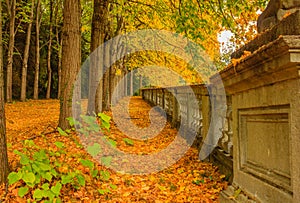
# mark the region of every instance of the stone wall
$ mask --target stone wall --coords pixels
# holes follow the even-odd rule
[[[300,202],[300,159],[299,154],[300,150],[300,82],[299,78],[300,62],[300,48],[299,23],[293,27],[294,35],[291,31],[291,22],[296,22],[300,20],[300,13],[296,12],[266,32],[262,34],[239,51],[244,50],[248,47],[253,54],[241,60],[236,67],[230,66],[221,72],[222,82],[226,90],[227,94],[231,95],[232,100],[233,139],[234,175],[233,186],[222,193],[221,202],[247,202],[250,198],[258,202],[274,203],[289,202]],[[244,197],[238,201],[230,198],[238,188],[242,189]],[[266,39],[271,36],[270,40],[264,41],[260,39]]]
[[[229,66],[216,75],[211,77],[209,86],[200,85],[191,87],[197,98],[197,102],[190,102],[191,92],[185,91],[190,87],[175,87],[164,89],[143,89],[143,98],[154,105],[158,105],[167,112],[174,126],[185,125],[187,129],[199,126],[198,134],[202,144],[209,132],[210,123],[221,131],[221,136],[214,151],[210,157],[211,161],[219,164],[221,169],[228,175],[232,174],[232,185],[226,190],[221,193],[221,202],[253,202],[276,203],[300,203],[300,62],[300,14],[299,10],[281,21],[275,26],[260,35],[254,40],[233,54],[232,57],[239,58],[244,51],[250,51],[252,54],[238,60],[238,64]],[[212,109],[217,108],[213,105],[218,101],[221,87],[225,87],[226,95],[226,111],[217,123],[211,119]],[[237,196],[235,191],[242,191]],[[184,122],[180,122],[183,118]]]

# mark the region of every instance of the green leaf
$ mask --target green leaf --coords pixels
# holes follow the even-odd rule
[[[102,119],[100,120],[107,122],[105,123],[109,123],[111,119],[111,117],[103,113],[98,113],[98,117]]]
[[[12,172],[8,175],[8,177],[9,185],[13,184],[20,180],[21,178],[22,180],[22,177],[20,173]]]
[[[21,151],[15,150],[12,152],[17,155],[22,156],[24,154],[20,152]]]
[[[44,192],[42,190],[38,189],[36,189],[33,194],[33,198],[36,199],[42,199],[44,196]]]
[[[98,170],[92,170],[91,173],[91,175],[94,179],[98,174]]]
[[[94,163],[92,161],[88,160],[82,160],[84,159],[80,160],[80,162],[83,166],[88,167],[91,171],[94,167]]]
[[[49,190],[49,185],[50,187],[49,183],[45,183],[40,187],[45,190]]]
[[[56,185],[51,187],[51,190],[55,195],[56,196],[58,197],[60,193],[61,187],[62,189],[62,184],[58,182],[57,181]]]
[[[99,132],[100,130],[100,128],[97,122],[97,121],[96,117],[92,116],[90,116],[82,115],[81,117],[86,124],[88,124],[89,128],[88,126],[88,130],[96,132]]]
[[[46,150],[41,150],[39,151],[35,153],[34,152],[33,158],[38,161],[43,162],[49,162],[48,156],[47,155],[45,151]]]
[[[25,146],[32,147],[37,147],[37,146],[34,142],[33,140],[25,140],[24,143]]]
[[[102,195],[104,195],[108,193],[110,193],[112,192],[108,189],[99,189],[98,192]]]
[[[50,182],[51,182],[53,176],[52,176],[50,172],[45,172],[47,173],[44,173],[41,175],[42,177]]]
[[[103,122],[101,123],[102,127],[103,127],[108,130],[110,129],[110,124],[105,122]]]
[[[78,182],[81,186],[85,186],[85,179],[83,175],[79,174],[75,177],[77,177]]]
[[[105,171],[101,170],[100,173],[101,178],[105,181],[108,181],[110,178],[110,173],[107,171]]]
[[[25,196],[28,192],[29,188],[25,186],[26,187],[20,187],[18,190],[18,194],[21,198]]]
[[[57,129],[60,135],[64,136],[68,136],[68,134],[63,130],[59,127]]]
[[[56,147],[58,147],[60,149],[64,148],[64,143],[60,142],[55,142]]]
[[[101,150],[101,148],[100,144],[96,143],[93,144],[95,145],[89,146],[87,148],[88,153],[89,153],[93,156],[95,156],[99,154]]]
[[[116,190],[118,187],[116,185],[112,184],[110,184],[110,187],[114,190]]]
[[[80,122],[76,120],[72,117],[70,117],[66,119],[68,120],[71,127],[75,126],[76,125],[80,125]]]
[[[234,191],[234,193],[233,197],[236,199],[242,191],[241,188],[238,188],[238,189]]]
[[[111,139],[107,137],[105,137],[105,138],[111,146],[115,148],[117,146],[117,142],[116,141]]]
[[[112,156],[107,156],[105,157],[101,157],[101,163],[106,166],[110,166],[112,160]]]
[[[49,190],[44,190],[44,197],[48,197],[50,202],[51,203],[55,202],[53,200],[55,196],[55,195],[52,191],[48,189]]]
[[[20,162],[22,165],[26,165],[30,163],[30,160],[26,155],[22,154],[21,157]]]
[[[65,175],[61,176],[61,183],[64,184],[71,183],[73,181],[73,177],[72,176],[68,174],[69,175]]]
[[[56,177],[58,174],[56,170],[52,168],[50,171],[52,175]]]
[[[111,117],[106,115],[107,114],[102,113],[98,113],[98,116],[101,120],[101,126],[108,130],[110,129],[110,123]]]
[[[127,145],[131,146],[135,145],[134,144],[133,140],[132,140],[128,138],[123,138],[123,140]]]
[[[40,170],[45,171],[50,171],[51,169],[51,168],[50,164],[45,164],[41,162],[36,162],[36,164],[39,168]]]
[[[32,183],[33,184],[35,182],[36,178],[34,173],[30,172],[29,173],[25,173],[22,178],[22,180],[26,183]]]

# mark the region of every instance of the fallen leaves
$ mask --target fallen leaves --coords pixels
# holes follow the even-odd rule
[[[244,51],[242,56],[241,57],[237,59],[233,58],[231,59],[231,63],[232,63],[234,68],[246,58],[252,54],[250,51]]]
[[[17,171],[19,166],[19,158],[12,152],[15,150],[21,150],[25,140],[33,136],[35,144],[44,149],[60,150],[64,150],[66,153],[58,157],[64,164],[59,167],[59,170],[66,173],[74,169],[82,171],[85,177],[85,186],[75,190],[63,185],[61,189],[62,198],[62,202],[177,202],[218,202],[219,193],[227,186],[224,175],[218,173],[218,169],[210,163],[205,163],[198,160],[198,150],[194,148],[190,148],[183,157],[170,167],[158,172],[145,175],[134,175],[118,173],[96,162],[94,169],[88,160],[93,160],[92,156],[81,146],[81,140],[74,134],[67,136],[63,136],[56,132],[50,133],[43,137],[43,133],[53,131],[57,123],[59,112],[59,101],[55,100],[44,100],[40,101],[31,101],[24,103],[6,104],[6,114],[8,119],[7,126],[7,138],[9,146],[8,150],[10,165],[13,171]],[[177,134],[176,129],[171,128],[168,122],[160,133],[150,139],[133,139],[127,136],[112,122],[109,136],[114,142],[117,148],[125,152],[141,155],[152,154],[163,150],[173,142]],[[130,100],[130,116],[134,125],[143,128],[150,126],[149,111],[152,108],[140,98],[135,97]],[[25,193],[24,198],[20,198],[18,193],[30,192],[25,189],[18,183],[10,186],[3,202],[26,202],[29,195]],[[88,178],[88,174],[95,170],[101,171],[101,179]],[[99,147],[92,145],[89,151],[93,155],[97,154]],[[0,199],[5,195],[5,186],[0,186]],[[102,160],[109,165],[110,160],[107,158]],[[172,159],[172,156],[168,157],[164,157],[165,160]],[[125,167],[129,160],[123,160]],[[110,111],[106,114],[112,115]],[[175,146],[175,149],[182,146]]]

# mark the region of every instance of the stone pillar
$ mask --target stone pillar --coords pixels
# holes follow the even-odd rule
[[[227,94],[231,95],[232,101],[233,145],[233,171],[234,175],[233,184],[221,194],[220,202],[247,202],[252,201],[270,203],[300,203],[300,80],[300,13],[296,12],[286,18],[273,28],[262,34],[233,55],[238,59],[246,49],[253,54],[242,59],[235,67],[231,65],[220,73]],[[235,200],[231,198],[238,187],[243,191]]]

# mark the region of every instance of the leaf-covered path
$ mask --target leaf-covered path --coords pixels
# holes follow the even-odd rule
[[[30,101],[23,103],[19,102],[6,105],[7,128],[7,136],[9,160],[12,172],[20,170],[19,156],[12,152],[15,150],[22,151],[29,142],[25,140],[32,140],[40,149],[44,149],[50,151],[59,151],[61,146],[57,143],[63,143],[63,153],[58,156],[50,158],[51,163],[59,160],[61,164],[54,167],[59,173],[66,174],[76,171],[83,175],[85,181],[83,186],[75,188],[69,184],[63,184],[59,196],[63,202],[218,202],[219,194],[227,185],[223,175],[219,174],[217,168],[208,163],[203,163],[198,160],[198,151],[194,148],[190,148],[185,155],[174,164],[164,170],[144,175],[138,175],[122,174],[100,165],[95,161],[95,169],[83,165],[81,160],[93,160],[90,154],[87,153],[82,146],[78,137],[73,133],[67,136],[63,136],[56,131],[56,127],[59,113],[59,101],[55,100],[42,100],[38,101]],[[151,154],[160,151],[168,146],[176,137],[177,131],[171,128],[169,124],[164,127],[158,135],[152,138],[140,140],[127,137],[124,133],[120,131],[118,126],[112,122],[109,135],[110,139],[114,140],[118,149],[130,154]],[[129,112],[132,122],[139,127],[149,127],[150,123],[149,114],[150,106],[137,96],[130,99],[130,110]],[[24,182],[19,181],[7,187],[7,193],[5,196],[5,186],[0,186],[0,197],[3,202],[34,202],[33,192],[35,188],[30,188],[22,199],[18,194],[20,187],[24,186]],[[122,118],[122,109],[114,108],[114,116],[125,119],[123,122],[128,119],[125,114]],[[91,170],[98,171],[100,175],[94,178],[91,175]],[[53,178],[50,183],[50,187],[55,185],[59,178]],[[130,98],[125,98],[122,102],[126,103]],[[106,112],[107,114],[112,116],[112,112]],[[124,166],[126,168],[126,160]]]

